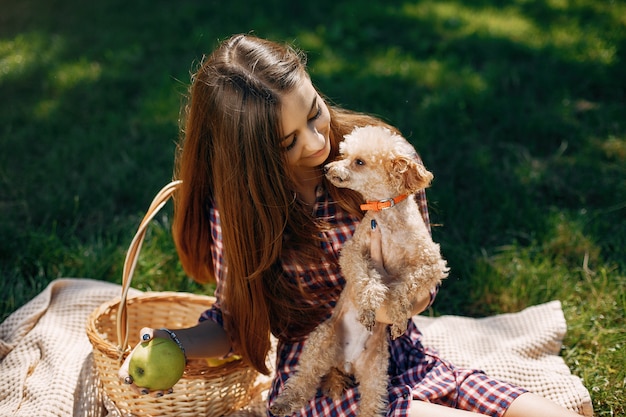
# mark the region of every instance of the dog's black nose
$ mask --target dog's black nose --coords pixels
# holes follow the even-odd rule
[[[322,170],[324,174],[328,173],[329,169],[329,167],[328,166],[324,166],[322,169]]]

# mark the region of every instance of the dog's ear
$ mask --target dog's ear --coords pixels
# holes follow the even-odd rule
[[[433,174],[430,172],[420,163],[415,159],[401,156],[395,158],[390,161],[390,169],[389,171],[394,178],[399,181],[405,192],[410,193],[414,193],[429,186],[433,178]]]

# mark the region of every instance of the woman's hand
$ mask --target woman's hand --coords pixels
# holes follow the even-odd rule
[[[388,276],[386,271],[384,268],[384,263],[382,251],[382,235],[377,223],[376,220],[371,220],[370,248],[370,256],[372,260],[373,264],[375,268],[381,275],[384,279]]]
[[[231,348],[230,340],[221,326],[212,320],[205,320],[191,327],[182,329],[176,329],[175,333],[184,350],[187,359],[206,358],[222,357],[226,355],[230,352]],[[130,354],[127,357],[118,372],[118,376],[122,383],[128,384],[136,393],[144,395],[151,394],[155,396],[161,396],[167,392],[171,392],[171,390],[161,391],[151,391],[145,387],[140,387],[136,385],[129,373],[129,365],[132,354],[142,342],[146,342],[154,338],[171,338],[169,334],[163,330],[146,327],[140,330],[140,341]]]
[[[382,248],[382,236],[381,231],[375,220],[371,220],[370,250],[370,256],[374,265],[373,265],[384,279],[388,280],[391,279],[385,269],[384,264]],[[425,294],[420,293],[416,295],[412,302],[411,316],[418,314],[425,310],[430,301],[430,295],[427,291]],[[387,299],[376,312],[376,320],[386,324],[393,324],[387,313]]]
[[[154,338],[165,338],[169,339],[170,337],[168,333],[164,331],[145,327],[140,330],[141,339],[124,361],[118,372],[119,379],[124,383],[129,385],[132,390],[138,394],[143,395],[151,394],[155,397],[159,397],[167,393],[173,392],[173,387],[166,391],[162,390],[150,391],[149,388],[137,386],[129,372],[130,359],[133,354],[140,344],[148,341]]]

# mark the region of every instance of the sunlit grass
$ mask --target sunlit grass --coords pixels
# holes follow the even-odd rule
[[[626,326],[626,292],[626,276],[615,267],[608,266],[603,262],[599,247],[585,231],[584,218],[555,211],[549,215],[551,228],[544,241],[535,241],[530,245],[515,244],[499,248],[493,254],[485,254],[471,279],[475,287],[485,315],[495,311],[515,311],[541,299],[561,299],[565,315],[568,319],[568,330],[563,349],[563,356],[574,373],[582,378],[590,391],[596,405],[596,415],[620,415],[622,400],[626,392],[626,338],[623,330]],[[597,372],[600,363],[603,372]]]
[[[557,49],[569,59],[573,61],[584,62],[595,62],[601,64],[612,64],[618,59],[616,47],[606,42],[595,29],[585,28],[575,24],[569,26],[565,25],[552,28],[542,36],[544,40],[537,43],[535,47],[549,47]]]
[[[58,99],[41,99],[35,106],[33,109],[33,116],[38,119],[48,119],[54,115],[58,109],[59,103]]]
[[[624,294],[623,289],[626,285],[626,276],[603,261],[599,247],[592,237],[585,233],[581,218],[556,211],[549,215],[552,226],[544,241],[535,241],[530,245],[513,244],[497,248],[491,253],[484,253],[472,278],[478,293],[476,298],[481,300],[485,314],[497,311],[516,311],[541,299],[558,299],[569,305],[583,310],[588,314],[604,314],[608,317],[604,323],[612,329],[617,329],[621,325],[626,325],[624,314]],[[580,311],[570,317],[575,318]]]
[[[605,140],[599,141],[599,145],[604,152],[607,158],[614,160],[620,163],[626,163],[626,139],[617,137],[612,135]]]
[[[339,73],[349,67],[349,62],[343,57],[328,48],[324,48],[320,53],[320,58],[314,66],[310,66],[312,72],[318,76],[327,76]]]
[[[33,107],[33,115],[38,119],[46,119],[54,116],[59,107],[59,102],[63,99],[63,94],[82,83],[89,83],[96,82],[101,75],[102,69],[100,64],[93,62],[88,62],[83,59],[77,62],[66,63],[49,71],[48,82],[50,91],[48,97],[44,97]]]
[[[437,1],[425,1],[427,2],[405,3],[403,10],[408,15],[423,19],[433,19],[436,24],[447,33],[462,36],[483,32],[496,37],[504,37],[518,40],[536,35],[539,31],[535,24],[515,7],[501,7],[497,8],[489,7],[475,8],[463,5],[457,2]]]
[[[461,37],[477,33],[484,33],[496,37],[502,37],[519,41],[532,42],[532,38],[541,33],[536,25],[527,17],[522,14],[517,8],[512,6],[497,8],[490,7],[476,8],[464,5],[457,2],[439,1],[424,1],[426,2],[405,3],[403,9],[406,14],[422,20],[432,21],[443,34],[450,36]]]
[[[213,294],[215,287],[213,283],[202,285],[190,280],[183,271],[177,257],[171,234],[171,226],[168,214],[163,214],[149,227],[137,264],[136,275],[133,280],[133,287],[145,291],[162,291],[174,289],[198,293]]]
[[[569,298],[564,304],[565,317],[577,317],[568,321],[568,333],[562,355],[572,371],[583,379],[594,400],[596,416],[614,416],[623,415],[624,407],[623,399],[626,393],[626,341],[623,330],[626,326],[626,318],[624,314],[626,307],[626,296],[623,289],[626,284],[626,277],[617,275],[615,270],[601,266],[595,269],[583,269],[581,276]],[[601,373],[597,367],[601,367]]]
[[[64,48],[64,43],[61,37],[57,36],[50,37],[41,32],[20,33],[11,39],[0,39],[0,84],[24,75],[33,69],[41,67],[53,62],[56,57]]]
[[[479,293],[476,298],[484,302],[485,313],[504,310],[517,311],[525,306],[534,304],[539,300],[557,299],[577,303],[582,294],[575,288],[582,283],[581,278],[593,268],[602,265],[598,248],[591,237],[585,234],[579,221],[571,219],[563,213],[555,211],[549,215],[552,227],[543,241],[533,241],[531,245],[521,245],[517,243],[496,248],[492,254],[485,253],[479,262],[473,280],[484,285],[476,288]],[[595,300],[600,304],[605,304],[612,299],[612,294],[601,291],[601,296]],[[626,277],[618,277],[612,287],[619,288],[620,282],[626,284]],[[586,282],[587,291],[593,291],[594,283]]]
[[[297,47],[307,51],[310,53],[324,49],[325,45],[323,34],[320,34],[319,31],[311,30],[307,30],[299,33],[297,37],[294,41]]]
[[[487,83],[481,75],[469,67],[459,67],[458,62],[448,62],[435,59],[431,59],[424,61],[418,61],[394,48],[389,48],[382,54],[372,57],[371,64],[363,70],[377,76],[399,77],[417,85],[432,90],[440,89],[462,91],[469,95],[481,94],[488,88]]]
[[[55,88],[61,91],[65,91],[83,82],[96,82],[102,73],[102,67],[100,63],[94,62],[90,62],[84,59],[77,60],[79,61],[64,63],[50,72],[50,82]]]
[[[524,12],[520,5],[510,5],[496,8],[491,6],[473,7],[456,2],[442,1],[424,1],[426,2],[405,3],[403,11],[408,15],[429,23],[435,24],[443,36],[453,39],[476,35],[492,38],[506,39],[533,49],[551,48],[576,61],[593,61],[604,64],[610,64],[615,62],[617,50],[614,45],[610,44],[595,27],[564,19],[556,19],[553,25],[540,25]],[[554,2],[553,7],[557,9],[567,6],[559,2]]]

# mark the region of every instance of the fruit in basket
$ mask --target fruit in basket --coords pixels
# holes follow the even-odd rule
[[[237,355],[231,355],[225,358],[207,358],[206,361],[209,367],[216,367],[221,366],[227,363],[239,360],[241,359],[241,356]]]
[[[185,368],[186,362],[184,354],[175,342],[170,339],[162,338],[155,338],[146,342],[142,342],[133,352],[129,363],[129,374],[137,386],[154,390],[166,390],[174,386],[177,381],[182,377]]]

